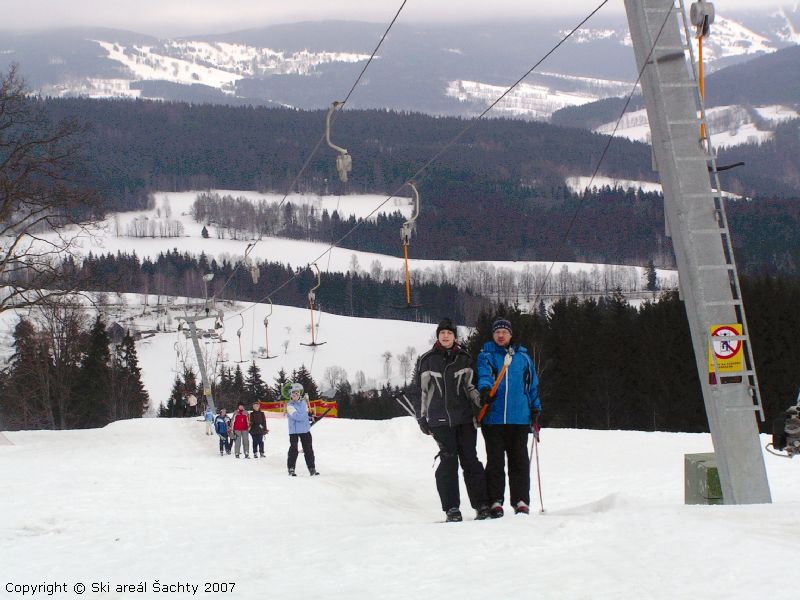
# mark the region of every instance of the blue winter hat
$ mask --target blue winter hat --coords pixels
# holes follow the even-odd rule
[[[513,334],[511,323],[507,319],[500,317],[495,320],[492,325],[492,334],[499,329],[505,329],[509,331],[509,333]]]

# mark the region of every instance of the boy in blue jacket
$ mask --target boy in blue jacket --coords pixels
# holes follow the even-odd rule
[[[517,344],[511,344],[512,334],[511,322],[503,318],[497,318],[492,325],[492,340],[484,344],[477,360],[478,388],[481,395],[481,403],[489,406],[482,422],[482,430],[487,453],[486,474],[491,518],[502,518],[505,487],[504,457],[508,456],[508,474],[511,504],[517,514],[528,514],[530,502],[530,476],[527,437],[541,410],[536,371],[526,348]],[[492,396],[491,391],[497,381],[496,393]]]
[[[232,432],[231,419],[226,414],[226,408],[220,408],[220,413],[214,418],[214,428],[219,438],[219,450],[221,457],[225,451],[228,455],[231,453],[231,449],[233,442],[231,438]]]
[[[319,475],[315,468],[315,460],[310,429],[311,421],[306,400],[302,396],[304,390],[302,384],[294,383],[288,386],[289,396],[287,407],[288,428],[290,440],[287,462],[288,474],[292,476],[296,476],[295,468],[298,455],[298,440],[301,443],[306,464],[311,476]]]

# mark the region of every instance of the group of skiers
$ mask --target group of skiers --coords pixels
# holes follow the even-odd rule
[[[530,502],[530,475],[527,442],[529,433],[538,431],[538,417],[541,410],[536,371],[526,348],[512,342],[513,329],[511,323],[502,317],[492,323],[492,340],[484,344],[477,360],[477,383],[470,355],[458,344],[456,327],[447,317],[438,324],[436,331],[437,340],[431,350],[420,357],[416,372],[416,387],[420,395],[419,427],[424,434],[433,436],[439,448],[439,463],[435,476],[442,507],[448,522],[461,521],[458,467],[460,461],[471,506],[476,510],[476,519],[499,518],[504,515],[505,475],[505,461],[507,456],[511,506],[517,514],[528,514]],[[482,429],[487,458],[485,470],[477,456],[477,427]]]
[[[476,520],[503,517],[507,458],[508,464],[509,498],[515,514],[529,514],[530,498],[530,471],[527,444],[529,432],[538,435],[538,419],[541,409],[536,371],[526,348],[513,342],[512,323],[500,317],[492,323],[492,339],[483,345],[474,370],[472,358],[457,341],[457,329],[448,317],[438,324],[434,346],[419,358],[416,371],[415,389],[419,391],[418,425],[423,433],[433,437],[439,448],[436,484],[447,523],[461,521],[458,467],[460,461],[471,506],[476,510]],[[219,455],[230,454],[232,447],[238,459],[243,445],[245,459],[250,457],[249,435],[253,444],[253,458],[264,457],[264,436],[269,432],[266,419],[259,402],[254,402],[252,411],[248,413],[241,402],[231,417],[223,409],[215,417],[209,407],[205,415],[208,435],[213,430],[219,438]],[[301,384],[289,382],[280,392],[287,401],[286,415],[288,421],[289,443],[287,468],[289,476],[295,476],[300,443],[310,476],[317,475],[311,434],[312,416]],[[477,428],[482,429],[486,452],[486,468],[477,457]]]
[[[261,409],[260,402],[255,401],[251,412],[245,411],[243,403],[239,403],[236,411],[230,416],[226,414],[226,409],[221,408],[219,414],[214,416],[210,408],[206,408],[205,419],[207,426],[207,434],[212,435],[211,430],[215,432],[219,439],[219,455],[231,454],[232,447],[236,458],[239,458],[243,446],[245,460],[250,458],[250,438],[252,438],[253,458],[265,458],[264,447],[264,436],[269,433],[265,413]],[[290,382],[283,387],[282,394],[287,400],[287,413],[289,436],[289,449],[287,459],[287,467],[289,476],[296,476],[296,462],[299,454],[298,441],[302,446],[305,462],[311,476],[320,475],[315,466],[315,459],[310,428],[314,418],[309,411],[307,397],[303,396],[303,385]]]

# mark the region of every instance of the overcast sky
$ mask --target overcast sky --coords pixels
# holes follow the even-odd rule
[[[388,23],[400,5],[402,0],[71,0],[0,0],[0,29],[17,29],[28,30],[75,26],[106,26],[156,35],[181,35],[222,32],[286,22],[329,19],[345,19]],[[538,15],[571,16],[588,14],[602,0],[408,0],[399,21],[426,22],[469,21],[534,18]],[[751,8],[763,9],[793,4],[790,0],[720,0],[715,3],[718,12]],[[621,14],[624,0],[611,0],[600,12]]]

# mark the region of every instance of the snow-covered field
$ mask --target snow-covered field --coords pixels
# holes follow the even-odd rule
[[[435,340],[435,324],[347,317],[315,311],[315,337],[319,347],[302,346],[311,342],[309,309],[274,305],[271,315],[269,304],[236,303],[218,306],[224,310],[223,343],[213,336],[199,340],[208,373],[216,373],[221,365],[235,368],[239,360],[244,372],[254,359],[266,383],[272,385],[281,368],[289,375],[303,364],[322,390],[330,389],[324,374],[329,367],[341,367],[356,390],[357,371],[363,372],[365,388],[377,389],[387,382],[401,386],[409,379],[417,356],[430,348]],[[194,316],[198,309],[186,309],[186,300],[162,297],[162,301],[171,300],[171,305],[156,306],[157,298],[150,295],[148,307],[142,307],[142,297],[136,294],[114,295],[109,293],[107,300],[115,305],[102,307],[107,326],[117,322],[134,331],[149,332],[136,345],[144,385],[151,398],[149,414],[155,415],[160,403],[166,404],[175,378],[187,366],[198,372],[196,354],[190,340],[176,330],[178,317],[187,314]],[[13,351],[11,334],[20,316],[28,311],[8,311],[0,314],[0,364],[4,364]],[[211,312],[211,318],[198,322],[198,329],[213,330],[215,313]],[[413,358],[405,374],[399,358],[410,350]],[[461,326],[459,332],[461,339],[468,335],[469,329]],[[391,353],[387,378],[385,352]],[[260,358],[268,347],[271,359]],[[269,313],[268,329],[262,322]]]
[[[83,237],[78,241],[82,253],[100,253],[135,252],[140,259],[147,257],[154,258],[160,253],[175,249],[195,255],[205,252],[208,257],[240,259],[251,241],[250,237],[238,240],[216,237],[214,228],[210,227],[210,238],[204,239],[201,235],[202,224],[195,222],[191,215],[191,207],[199,191],[173,193],[154,193],[155,205],[151,210],[116,213],[100,224],[93,237]],[[402,247],[398,228],[398,254],[393,256],[336,247],[329,251],[331,245],[324,243],[265,237],[258,242],[249,253],[251,259],[275,261],[297,267],[309,264],[318,259],[320,269],[333,272],[345,272],[352,270],[355,258],[359,271],[369,271],[375,262],[385,271],[390,269],[399,276],[403,268]],[[414,258],[414,240],[412,236],[409,267],[411,272],[445,274],[460,269],[508,269],[518,273],[533,269],[551,269],[555,274],[565,268],[571,273],[589,272],[596,266],[591,263],[535,261],[482,261],[422,260]],[[287,202],[312,206],[321,214],[322,209],[335,210],[346,216],[366,217],[387,199],[384,195],[357,195],[343,196],[289,195]],[[185,232],[179,237],[128,237],[125,233],[132,221],[146,219],[152,222],[178,221]],[[211,190],[222,195],[242,196],[253,202],[264,200],[270,202],[279,202],[283,196],[276,194],[262,194],[250,191]],[[412,211],[411,199],[402,197],[390,199],[379,212],[391,213],[398,211],[409,217]],[[609,268],[631,270],[633,280],[642,281],[645,268],[608,264]],[[674,284],[675,271],[658,270],[665,288]],[[645,186],[658,185],[641,183]]]
[[[409,417],[380,423],[327,419],[312,430],[320,478],[307,477],[301,456],[297,479],[285,474],[286,421],[271,420],[264,461],[218,456],[215,439],[204,434],[204,425],[191,419],[146,419],[117,422],[98,430],[6,432],[10,445],[0,445],[0,469],[4,473],[6,493],[0,495],[0,557],[3,597],[20,598],[13,585],[61,583],[69,589],[55,598],[160,598],[393,599],[484,600],[488,598],[594,599],[664,599],[719,598],[749,600],[771,595],[790,599],[800,542],[797,525],[800,508],[800,463],[766,456],[774,504],[746,506],[684,506],[683,501],[683,453],[711,451],[709,435],[544,429],[539,453],[545,513],[505,518],[475,523],[462,486],[463,523],[443,524],[431,464],[436,448]],[[199,585],[199,592],[156,592],[155,581],[160,585]],[[231,593],[204,594],[205,583],[234,583]],[[148,585],[145,593],[117,593],[117,584]],[[92,593],[91,582],[104,582],[111,591]],[[73,592],[77,583],[87,587],[82,597]]]
[[[279,370],[283,369],[289,374],[304,364],[321,389],[328,389],[324,376],[328,367],[340,367],[345,370],[349,381],[354,385],[356,372],[363,371],[368,389],[375,389],[388,381],[401,386],[410,378],[411,372],[403,373],[398,358],[411,347],[415,357],[428,350],[435,341],[435,324],[347,317],[315,311],[315,339],[324,345],[314,347],[302,346],[311,342],[310,311],[306,309],[274,305],[267,330],[262,322],[269,311],[269,305],[239,303],[235,308],[226,308],[224,344],[209,338],[199,340],[210,372],[215,372],[224,359],[225,365],[234,368],[240,359],[240,346],[237,331],[241,331],[241,355],[243,372],[249,366],[253,355],[266,383],[273,384]],[[161,401],[166,404],[175,376],[175,370],[182,372],[184,362],[191,366],[198,364],[191,342],[175,330],[174,318],[183,314],[178,305],[170,311],[172,333],[161,333],[138,342],[137,347],[144,383],[155,409]],[[391,352],[389,378],[386,377],[384,353]],[[271,359],[258,358],[267,343],[267,332]],[[214,318],[199,322],[198,327],[213,328]],[[463,327],[460,331],[463,337],[468,330]]]

